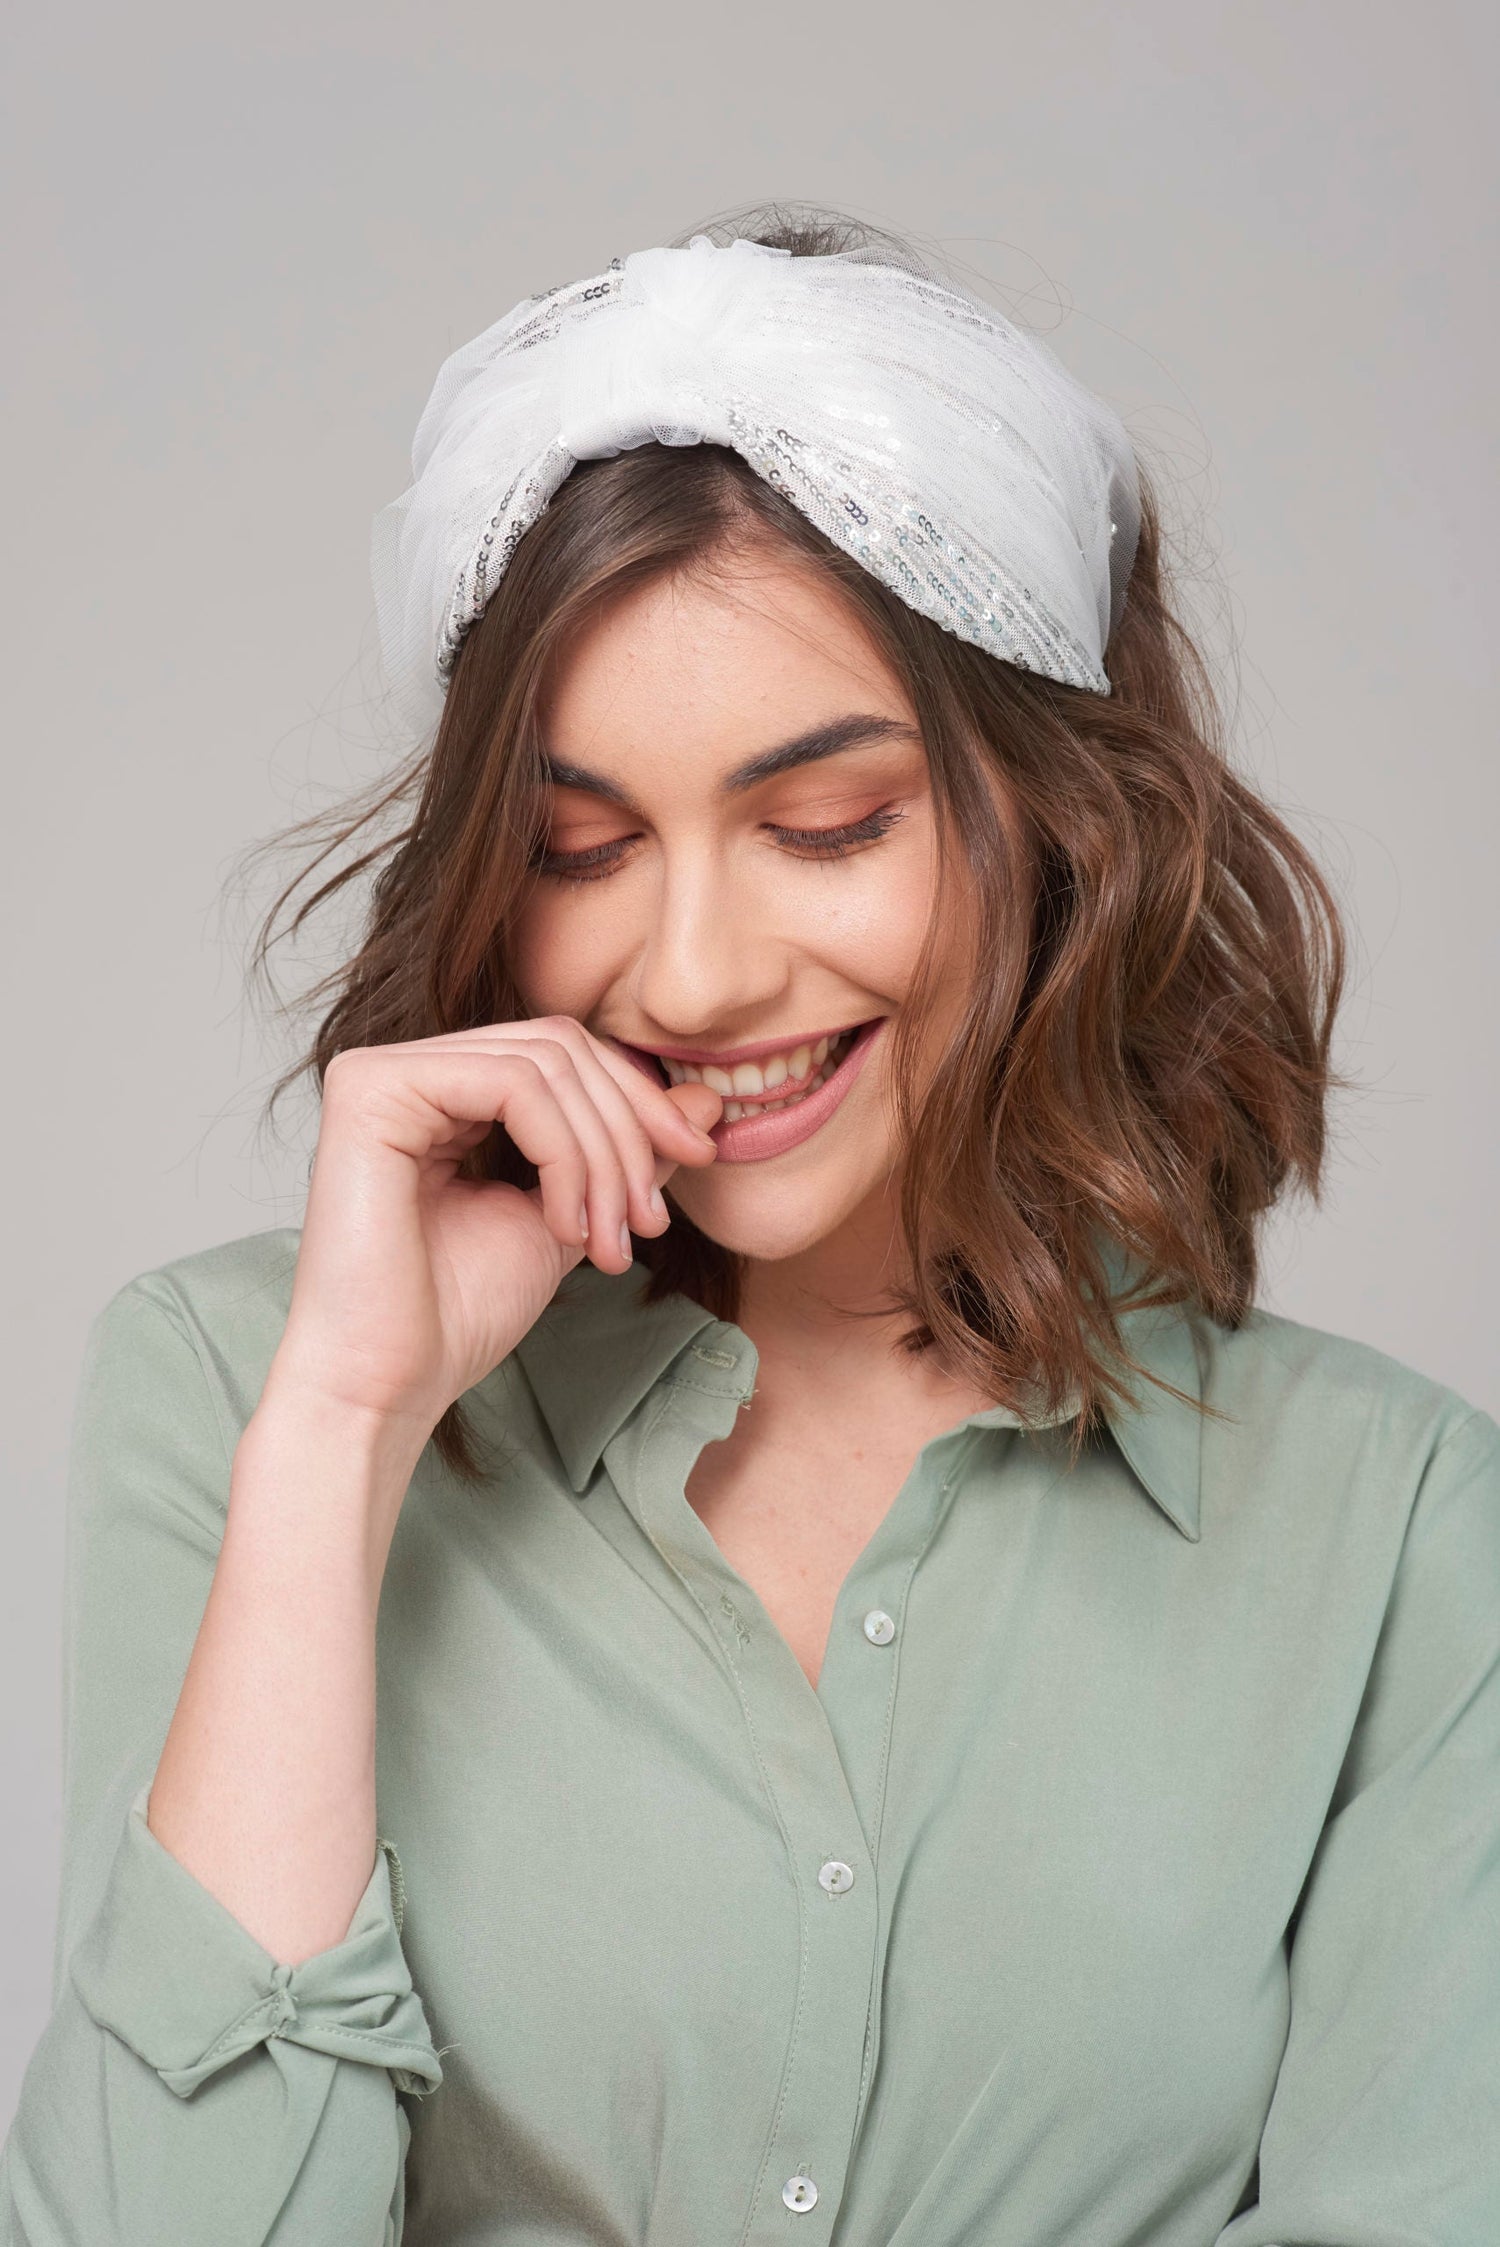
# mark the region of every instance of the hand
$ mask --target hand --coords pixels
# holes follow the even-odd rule
[[[325,1070],[320,1127],[287,1324],[266,1389],[414,1425],[423,1442],[444,1411],[509,1353],[549,1303],[562,1277],[587,1255],[602,1272],[621,1273],[632,1259],[624,1224],[639,1234],[658,1235],[670,1220],[659,1187],[680,1163],[708,1165],[717,1153],[707,1131],[723,1112],[720,1096],[699,1082],[666,1088],[571,1017],[553,1016],[339,1053]],[[483,1140],[497,1120],[538,1171],[536,1189],[459,1177],[459,1160]]]

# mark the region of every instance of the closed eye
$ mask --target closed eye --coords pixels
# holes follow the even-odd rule
[[[804,849],[819,857],[843,857],[863,843],[876,841],[897,824],[904,814],[895,806],[887,806],[868,815],[863,820],[845,826],[826,829],[801,829],[771,826],[770,831],[785,845],[798,849]]]
[[[782,847],[820,860],[842,859],[865,845],[881,840],[905,815],[897,806],[885,806],[859,821],[842,826],[822,829],[801,829],[766,823],[766,830]],[[607,877],[621,865],[637,837],[628,836],[575,853],[540,852],[534,862],[537,872],[570,886]]]

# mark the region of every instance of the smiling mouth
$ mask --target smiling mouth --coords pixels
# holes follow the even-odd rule
[[[727,1068],[668,1060],[619,1040],[632,1059],[663,1086],[701,1081],[719,1094],[724,1103],[722,1123],[768,1114],[798,1104],[816,1091],[834,1075],[869,1022],[861,1022],[844,1031],[768,1058],[764,1065],[740,1064]]]

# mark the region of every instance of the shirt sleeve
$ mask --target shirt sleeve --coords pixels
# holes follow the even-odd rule
[[[293,1967],[277,1962],[149,1829],[148,1795],[213,1577],[224,1523],[235,1429],[223,1427],[196,1338],[150,1274],[119,1291],[90,1328],[74,1417],[66,1499],[63,1864],[50,2019],[31,2058],[0,2164],[0,2247],[328,2247],[400,2247],[410,2122],[401,2097],[430,2094],[443,2077],[401,1945],[402,1887],[394,1845],[383,1839],[345,1938]]]
[[[1290,1952],[1290,2028],[1259,2152],[1258,2201],[1223,2228],[1215,2247],[1486,2247],[1500,2240],[1500,1425],[1475,1410],[1434,1449],[1414,1500],[1361,1708],[1303,1893]]]

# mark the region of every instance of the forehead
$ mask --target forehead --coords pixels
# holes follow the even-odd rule
[[[735,765],[759,748],[856,709],[916,722],[904,684],[837,590],[810,570],[760,555],[717,561],[711,573],[696,571],[656,579],[619,597],[576,632],[555,663],[540,705],[545,745],[552,757],[643,772],[659,763],[681,774],[690,751],[690,769],[708,776]]]

